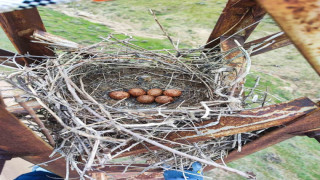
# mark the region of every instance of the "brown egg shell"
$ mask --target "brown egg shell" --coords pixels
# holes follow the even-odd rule
[[[176,89],[167,89],[169,90],[165,90],[163,93],[164,95],[172,97],[176,97],[181,96],[182,92],[180,90]]]
[[[156,88],[148,90],[147,94],[153,96],[161,96],[163,92],[163,90],[158,88]]]
[[[137,99],[137,101],[144,104],[148,104],[154,102],[155,99],[154,96],[148,95],[142,95],[141,97],[140,95]]]
[[[172,97],[168,96],[158,96],[155,100],[157,103],[162,104],[170,103],[174,101],[174,99]]]
[[[130,94],[124,91],[114,91],[109,93],[109,97],[116,100],[121,100],[127,98],[131,97],[130,96]]]
[[[134,96],[135,97],[142,96],[140,95],[145,95],[146,93],[146,91],[140,88],[133,88],[128,91],[130,95]]]

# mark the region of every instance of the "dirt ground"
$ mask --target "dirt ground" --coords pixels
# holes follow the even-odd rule
[[[0,180],[12,180],[22,174],[26,173],[31,172],[33,164],[30,163],[20,158],[13,158],[13,159],[6,161],[4,168],[0,176]]]

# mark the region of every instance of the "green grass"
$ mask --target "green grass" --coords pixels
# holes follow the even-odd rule
[[[213,1],[203,0],[189,0],[171,1],[159,0],[155,1],[145,0],[139,0],[131,1],[121,0],[105,2],[94,2],[83,0],[81,2],[69,3],[69,7],[73,7],[73,8],[91,13],[107,19],[111,19],[116,22],[122,22],[130,25],[137,30],[152,34],[156,34],[161,35],[162,33],[158,27],[148,9],[153,9],[155,12],[159,21],[172,36],[178,38],[185,43],[189,43],[192,41],[203,44],[217,21],[226,3],[226,0],[217,0]],[[275,22],[268,16],[267,16],[259,26],[250,38],[256,39],[256,38],[268,35],[275,32],[280,31]],[[206,30],[206,32],[202,32],[202,30]],[[199,36],[204,37],[199,39]]]
[[[320,179],[319,167],[320,149],[319,143],[315,139],[311,139],[306,137],[295,137],[285,141],[240,159],[227,164],[231,167],[239,169],[243,171],[251,171],[257,175],[257,179],[267,180],[272,179],[288,179],[292,180],[296,179],[309,180],[313,180]],[[206,175],[214,177],[217,179],[240,180],[245,180],[237,175],[222,173],[217,169],[210,172]],[[276,160],[269,158],[274,156]]]
[[[256,92],[267,92],[272,95],[276,97],[272,99],[272,103],[280,103],[282,102],[291,100],[295,98],[301,97],[301,95],[300,94],[295,96],[291,93],[286,90],[282,89],[282,87],[287,87],[291,84],[287,82],[273,76],[267,74],[254,71],[252,71],[246,78],[246,80],[245,87],[252,88],[255,84],[257,77],[260,77],[259,85],[257,86],[256,90],[261,90]],[[249,91],[250,90],[245,91],[248,93]],[[263,93],[260,94],[263,95]]]
[[[96,23],[91,22],[80,18],[71,17],[50,9],[44,8],[39,8],[39,11],[47,31],[53,34],[63,37],[67,39],[81,44],[85,44],[90,45],[101,41],[103,37],[107,37],[111,33],[116,33],[107,27],[107,26]],[[154,39],[150,38],[138,37],[134,36],[132,43],[144,48],[151,50],[152,49],[161,49],[165,48],[168,49],[172,49],[172,47],[168,40]],[[125,35],[114,35],[118,38],[125,38]],[[187,45],[182,45],[185,47]]]
[[[0,40],[1,44],[0,48],[3,49],[8,50],[13,52],[17,52],[16,51],[14,47],[6,35],[1,28],[0,33]]]

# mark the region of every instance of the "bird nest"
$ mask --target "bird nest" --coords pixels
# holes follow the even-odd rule
[[[217,165],[214,161],[225,156],[229,150],[237,148],[254,137],[258,132],[250,133],[240,136],[234,135],[210,140],[205,142],[187,143],[178,142],[165,138],[173,134],[183,132],[196,132],[198,128],[199,123],[214,119],[219,123],[219,117],[232,114],[242,109],[242,92],[234,93],[235,89],[240,89],[241,83],[248,72],[250,64],[243,70],[243,74],[235,74],[236,70],[226,65],[235,59],[243,56],[250,62],[248,53],[240,46],[225,52],[211,50],[206,53],[203,48],[194,49],[158,50],[146,50],[131,43],[129,39],[118,39],[111,35],[100,43],[75,51],[56,49],[57,56],[42,63],[28,67],[23,67],[21,71],[11,74],[7,79],[13,84],[27,92],[26,98],[34,98],[45,108],[37,114],[46,124],[55,142],[55,153],[59,153],[66,158],[68,163],[83,177],[87,177],[87,171],[109,164],[118,163],[113,159],[121,157],[126,153],[137,147],[148,149],[144,154],[132,154],[130,159],[123,159],[129,163],[142,162],[151,164],[149,168],[160,167],[180,168],[195,160],[210,165]],[[113,91],[126,91],[132,88],[140,88],[147,90],[152,88],[169,89],[178,89],[183,93],[171,103],[163,104],[152,103],[148,104],[141,104],[132,97],[120,100],[111,99],[108,94]],[[238,56],[231,59],[225,58],[231,53],[236,51],[241,52]],[[147,148],[148,145],[156,146],[159,150],[155,151]]]

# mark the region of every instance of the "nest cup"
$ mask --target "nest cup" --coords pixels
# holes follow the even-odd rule
[[[136,101],[134,97],[129,98],[120,102],[109,97],[109,93],[113,91],[127,91],[132,88],[141,88],[147,91],[148,90],[153,88],[168,89],[178,89],[182,91],[182,96],[175,98],[175,102],[165,105],[166,108],[174,109],[181,105],[185,107],[194,106],[200,102],[208,99],[208,90],[198,79],[198,78],[189,74],[176,72],[175,70],[167,68],[160,69],[153,65],[151,60],[143,62],[143,66],[139,66],[139,61],[134,60],[125,66],[121,63],[112,65],[106,64],[95,65],[85,64],[73,72],[75,74],[74,79],[82,78],[85,90],[90,93],[93,98],[100,103],[123,109],[130,109],[134,110],[139,109],[156,108],[161,105],[156,103],[146,104],[142,104]]]
[[[109,36],[105,41],[91,47],[82,49],[76,52],[56,50],[57,58],[49,60],[32,68],[26,67],[21,71],[8,76],[9,81],[27,93],[26,98],[36,98],[46,108],[39,113],[42,120],[47,122],[47,128],[51,131],[56,143],[56,149],[54,153],[58,152],[67,158],[73,167],[83,176],[88,169],[103,166],[107,163],[113,163],[113,159],[120,157],[125,152],[130,151],[130,146],[144,145],[133,133],[138,134],[162,144],[175,143],[164,139],[168,134],[183,131],[195,131],[195,124],[206,120],[216,118],[222,114],[232,113],[228,105],[233,102],[227,101],[231,82],[226,80],[233,71],[226,71],[224,66],[232,60],[226,61],[224,58],[235,49],[225,52],[212,51],[204,56],[203,49],[196,49],[164,50],[148,51],[130,43],[128,39],[122,40]],[[141,88],[147,91],[152,88],[169,89],[178,89],[182,91],[182,95],[174,98],[174,102],[162,105],[156,103],[142,104],[132,97],[124,100],[115,100],[110,98],[108,94],[113,91],[126,91],[132,88]],[[195,154],[201,158],[200,154],[194,153],[200,150],[210,158],[215,160],[227,154],[227,150],[232,146],[234,137],[229,137],[217,139],[197,145],[187,144],[181,144],[174,148],[184,153]],[[172,154],[160,149],[157,153],[152,151],[132,157],[134,163],[134,158],[145,161],[152,160],[152,162],[161,165],[164,158],[169,159],[165,163],[179,168],[188,164],[191,160],[184,157],[169,158]],[[83,163],[84,159],[86,164],[84,169],[77,167],[77,163]],[[207,107],[203,107],[203,101],[208,103]],[[213,144],[212,148],[208,148],[208,144]],[[206,118],[201,117],[207,113]],[[53,117],[57,120],[52,122]]]

